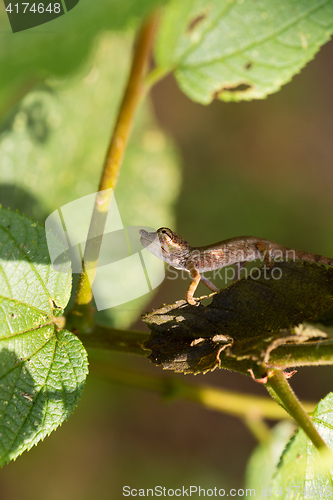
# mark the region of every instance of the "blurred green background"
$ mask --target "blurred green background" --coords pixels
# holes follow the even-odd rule
[[[116,193],[125,224],[170,225],[193,245],[204,245],[234,236],[254,235],[274,240],[284,245],[325,255],[333,256],[333,168],[332,67],[333,45],[330,41],[309,65],[278,93],[265,100],[239,104],[214,101],[208,108],[192,102],[178,89],[172,77],[165,78],[152,90],[152,99],[140,109]],[[141,10],[136,2],[101,2],[107,11],[95,15],[86,0],[81,5],[49,25],[13,35],[1,4],[0,11],[2,45],[0,150],[0,200],[3,205],[18,209],[43,222],[48,214],[63,204],[95,191],[102,163],[130,59],[132,31]],[[190,403],[165,401],[158,395],[132,389],[92,375],[88,379],[82,399],[70,420],[38,446],[3,468],[0,474],[0,499],[61,500],[122,499],[122,487],[145,488],[161,485],[170,488],[194,485],[209,488],[242,488],[246,463],[256,443],[242,422],[229,416],[206,410]],[[135,329],[145,330],[145,325],[138,319],[138,313],[183,297],[189,281],[166,279],[156,292],[139,303],[118,307],[116,313],[104,316],[103,321],[116,325],[132,324]],[[317,401],[331,390],[332,368],[299,369],[291,384],[300,397]],[[233,390],[265,395],[265,389],[246,377],[225,370],[202,376],[186,376],[188,382],[211,384]],[[144,359],[113,353],[89,352],[93,362],[106,361],[124,369],[128,367],[158,376],[170,376]],[[121,38],[106,31],[110,28],[127,28]],[[153,2],[145,2],[147,11]],[[199,294],[207,291],[200,285]]]

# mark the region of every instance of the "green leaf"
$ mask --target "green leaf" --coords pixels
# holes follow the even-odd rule
[[[203,104],[209,104],[215,97],[226,101],[235,100],[248,100],[264,97],[279,90],[281,86],[289,81],[316,53],[323,44],[329,40],[333,30],[333,3],[327,0],[198,0],[174,0],[166,9],[158,41],[156,55],[158,66],[165,71],[173,71],[180,87],[190,98]]]
[[[318,451],[307,437],[303,430],[299,429],[296,434],[287,445],[284,452],[281,457],[277,471],[271,483],[271,499],[280,499],[281,495],[279,491],[283,490],[283,498],[289,499],[304,498],[327,498],[331,497],[333,491],[332,478],[328,468],[321,462]],[[320,402],[312,415],[313,422],[316,428],[330,449],[333,450],[333,393],[330,393]]]
[[[50,263],[44,229],[25,217],[10,211],[0,209],[0,397],[0,465],[5,464],[30,448],[62,423],[73,411],[81,394],[87,373],[87,358],[85,349],[76,336],[65,330],[59,330],[57,326],[59,315],[68,302],[71,288],[71,273],[67,263],[63,263],[62,272],[54,270]]]
[[[255,490],[258,496],[262,494],[262,489],[265,490],[269,489],[273,475],[279,462],[280,457],[286,445],[295,429],[294,423],[288,420],[286,420],[279,423],[271,430],[269,439],[261,444],[255,449],[250,458],[247,465],[246,476],[246,488]]]
[[[13,35],[6,13],[3,11],[0,17],[0,28],[2,36],[2,42],[0,46],[0,65],[1,69],[0,92],[0,110],[1,106],[1,92],[7,92],[2,96],[7,98],[15,90],[21,94],[22,85],[26,88],[49,75],[55,75],[62,76],[75,71],[88,55],[95,38],[99,33],[105,30],[117,30],[125,28],[129,25],[137,24],[137,20],[146,15],[158,4],[161,0],[101,0],[94,2],[87,0],[80,0],[78,4],[68,13],[50,22]]]
[[[265,361],[269,366],[269,357],[272,350],[288,342],[303,343],[310,339],[323,338],[327,336],[323,329],[313,328],[295,328],[304,321],[309,321],[333,306],[333,268],[301,261],[276,263],[269,271],[265,267],[253,269],[248,277],[243,279],[213,295],[213,301],[207,306],[200,305],[192,306],[183,300],[147,314],[142,318],[151,330],[151,336],[144,346],[152,351],[150,359],[157,364],[162,364],[164,368],[187,373],[205,372],[224,365],[228,357],[237,360],[248,359],[260,364]]]

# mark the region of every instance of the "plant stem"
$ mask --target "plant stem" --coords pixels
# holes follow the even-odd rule
[[[323,340],[325,341],[316,341],[316,344],[304,345],[296,344],[285,346],[280,346],[272,352],[270,358],[269,369],[276,368],[285,369],[305,365],[311,366],[320,365],[333,365],[333,341]],[[119,351],[147,356],[148,352],[140,347],[149,337],[149,332],[126,330],[119,330],[95,324],[88,336],[84,335],[80,337],[84,344],[88,348],[92,347],[107,350],[112,350]],[[220,353],[221,367],[247,375],[249,375],[248,369],[256,369],[256,363],[249,359],[243,359],[239,360],[235,357],[228,356],[225,352]]]
[[[279,400],[282,402],[283,406],[289,414],[303,430],[307,435],[314,445],[319,451],[328,451],[328,447],[314,426],[311,419],[302,406],[297,397],[291,388],[282,370],[275,369],[269,377],[267,384],[276,394]]]
[[[91,307],[92,295],[92,284],[96,274],[96,270],[106,219],[114,190],[117,180],[134,119],[135,113],[144,90],[144,79],[155,34],[158,16],[156,11],[143,24],[138,34],[128,81],[120,107],[103,168],[89,229],[83,261],[83,271],[79,278],[74,305],[68,316],[69,328],[83,332],[89,331],[93,324],[93,311]]]
[[[300,366],[318,366],[333,365],[333,339],[326,339],[324,340],[316,340],[315,343],[311,342],[302,344],[289,344],[280,346],[271,352],[268,364],[268,367],[280,368],[283,369],[292,368]]]
[[[150,375],[118,368],[105,362],[91,360],[90,356],[90,371],[92,375],[99,376],[109,379],[114,382],[137,388],[154,391],[169,399],[172,398],[183,399],[197,403],[207,408],[239,417],[246,420],[257,418],[279,419],[286,418],[286,413],[282,408],[270,399],[265,397],[255,396],[227,391],[205,385],[195,385],[189,384],[180,379],[173,376],[171,377],[154,375]],[[307,403],[308,410],[313,410],[315,403]]]
[[[158,18],[158,12],[154,12],[143,24],[137,38],[130,72],[128,81],[118,115],[113,135],[108,149],[99,187],[99,192],[110,188],[114,189],[117,179],[132,126],[135,113],[145,88],[144,79],[151,52],[157,26]]]
[[[170,71],[169,69],[167,70],[163,68],[157,67],[156,67],[146,76],[145,83],[146,89],[149,89],[166,76]]]
[[[248,415],[243,417],[243,422],[247,427],[255,438],[261,443],[268,443],[271,437],[271,432],[269,427],[267,423],[263,420],[262,416],[260,417],[252,415]]]
[[[106,350],[110,350],[132,354],[147,356],[150,351],[146,350],[142,347],[143,343],[149,338],[149,333],[127,330],[119,330],[95,324],[91,331],[89,334],[85,333],[81,334],[79,332],[78,336],[81,340],[86,348],[90,348]]]

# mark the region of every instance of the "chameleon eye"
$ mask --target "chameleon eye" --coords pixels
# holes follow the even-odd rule
[[[162,236],[164,240],[165,241],[169,243],[171,242],[173,238],[172,237],[172,232],[167,228],[161,228],[159,231],[159,233],[164,236]]]

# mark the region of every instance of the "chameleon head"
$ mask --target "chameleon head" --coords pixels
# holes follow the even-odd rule
[[[139,232],[141,236],[140,240],[142,245],[155,255],[178,269],[185,269],[186,260],[190,250],[190,245],[178,235],[168,228],[163,227],[154,232],[150,233],[142,229]]]

